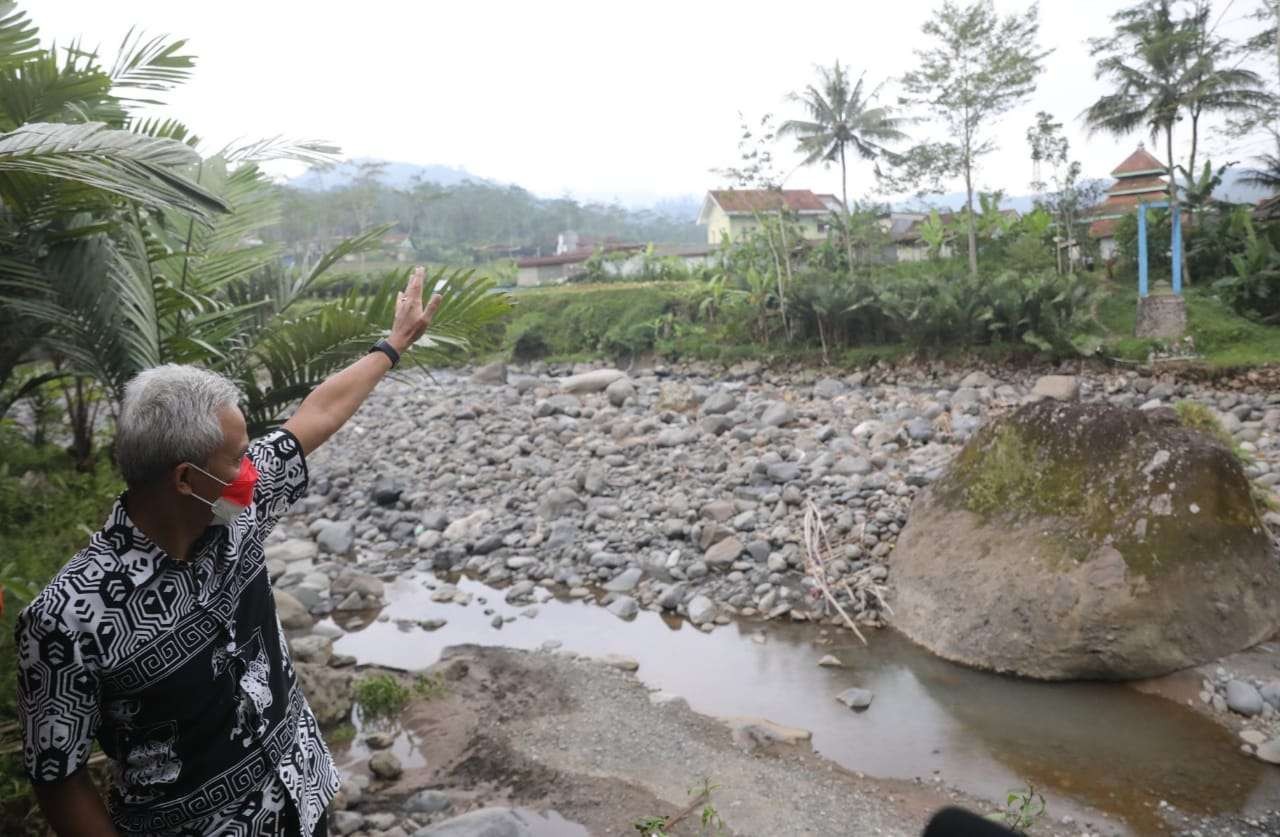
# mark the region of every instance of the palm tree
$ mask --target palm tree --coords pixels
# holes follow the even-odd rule
[[[871,105],[877,91],[864,92],[865,73],[851,87],[849,75],[837,60],[832,68],[818,67],[819,85],[807,85],[803,93],[791,93],[789,99],[802,105],[808,111],[809,120],[789,120],[779,128],[778,135],[791,135],[798,139],[797,149],[805,156],[804,165],[840,161],[843,205],[848,209],[846,149],[851,146],[862,160],[873,161],[888,152],[884,144],[905,140],[903,120],[893,115],[887,107]]]
[[[1252,71],[1217,66],[1216,57],[1226,46],[1209,28],[1207,4],[1198,3],[1186,18],[1174,19],[1171,0],[1154,0],[1117,12],[1112,18],[1117,30],[1112,38],[1092,40],[1093,54],[1100,56],[1095,72],[1096,78],[1109,80],[1115,87],[1086,110],[1085,119],[1092,132],[1104,131],[1120,137],[1145,128],[1154,144],[1164,139],[1171,215],[1180,211],[1177,170],[1185,171],[1188,182],[1194,179],[1199,119],[1203,113],[1218,112],[1236,113],[1258,107],[1270,98],[1261,91],[1262,80]],[[1190,167],[1178,167],[1174,154],[1174,131],[1184,112],[1189,117],[1192,133]],[[1183,275],[1187,277],[1184,249]]]
[[[1272,132],[1277,151],[1273,154],[1264,154],[1255,158],[1260,165],[1258,167],[1245,170],[1241,182],[1269,190],[1274,193],[1280,193],[1280,132]]]

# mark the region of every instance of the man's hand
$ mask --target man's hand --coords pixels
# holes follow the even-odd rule
[[[387,340],[397,352],[403,354],[424,335],[443,299],[440,294],[433,294],[424,309],[423,300],[425,273],[424,267],[418,266],[414,270],[404,291],[398,295],[392,328]]]
[[[298,410],[284,425],[298,440],[306,456],[322,444],[353,415],[377,384],[390,369],[390,363],[386,353],[374,352],[366,355],[324,381],[303,401]],[[398,295],[393,325],[387,340],[396,351],[404,355],[425,333],[442,301],[442,295],[433,295],[424,309],[423,302],[424,269],[419,266],[413,272],[404,292]]]

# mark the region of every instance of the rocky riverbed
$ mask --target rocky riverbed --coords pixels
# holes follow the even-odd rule
[[[1121,373],[957,372],[945,369],[875,370],[837,379],[813,371],[773,372],[748,364],[722,371],[693,366],[632,372],[533,366],[518,370],[500,366],[445,372],[382,385],[351,423],[311,459],[312,490],[274,535],[267,556],[309,695],[323,720],[339,721],[350,708],[348,658],[333,655],[330,644],[340,631],[329,621],[310,634],[316,619],[333,614],[348,629],[378,617],[387,581],[415,572],[462,573],[503,589],[506,602],[531,618],[552,595],[595,599],[622,621],[644,609],[669,613],[708,631],[737,619],[822,623],[825,630],[843,629],[836,604],[866,631],[885,622],[883,591],[892,589],[892,551],[917,491],[932,482],[982,422],[1037,397],[1102,401],[1153,410],[1191,399],[1214,409],[1245,455],[1260,496],[1273,495],[1280,480],[1280,397],[1242,379],[1207,385]],[[1280,700],[1275,664],[1233,669],[1228,659],[1187,698],[1240,730],[1248,755],[1271,760]],[[828,546],[824,570],[833,602],[817,588],[805,538],[805,513],[812,508],[824,520]],[[434,602],[466,605],[470,595],[447,582],[431,582]],[[492,630],[503,630],[512,613],[492,613]],[[441,629],[440,618],[424,614],[417,627]],[[1267,523],[1280,528],[1280,515],[1270,511]]]

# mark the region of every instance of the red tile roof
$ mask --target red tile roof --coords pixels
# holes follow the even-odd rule
[[[1147,151],[1140,145],[1139,148],[1124,161],[1112,172],[1113,176],[1118,178],[1138,174],[1142,174],[1154,171],[1163,173],[1167,170],[1164,164]]]
[[[825,212],[829,211],[821,198],[810,190],[760,190],[733,189],[709,191],[710,197],[728,214],[743,214],[776,211],[785,208],[797,212]]]
[[[1259,202],[1253,211],[1253,215],[1256,220],[1263,221],[1270,221],[1280,219],[1280,195],[1278,195]]]
[[[1088,235],[1093,238],[1106,238],[1114,236],[1117,224],[1119,219],[1106,219],[1093,222],[1088,229]]]
[[[1107,191],[1109,195],[1119,192],[1135,192],[1139,190],[1156,194],[1167,194],[1167,183],[1162,177],[1154,175],[1145,175],[1136,177],[1128,177],[1117,179]]]

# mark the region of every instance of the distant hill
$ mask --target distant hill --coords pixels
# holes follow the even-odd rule
[[[468,181],[493,185],[499,185],[494,181],[480,177],[460,168],[442,165],[422,165],[400,162],[377,161],[366,158],[359,158],[348,161],[344,161],[327,170],[312,169],[286,182],[288,186],[311,191],[322,191],[349,186],[356,177],[362,164],[373,162],[382,162],[384,167],[378,179],[385,186],[399,189],[412,187],[417,180],[451,186]]]

